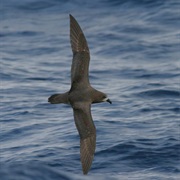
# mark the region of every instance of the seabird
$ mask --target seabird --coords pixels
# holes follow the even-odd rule
[[[49,97],[48,101],[52,104],[60,104],[58,103],[70,104],[73,109],[75,124],[79,133],[80,139],[80,157],[82,166],[83,174],[87,174],[91,166],[93,159],[95,151],[96,143],[96,129],[92,118],[91,111],[91,104],[94,103],[109,102],[110,104],[112,103],[105,93],[101,92],[97,90],[92,87],[89,81],[89,68],[90,54],[87,42],[82,30],[78,23],[72,15],[70,15],[70,39],[73,56],[72,64],[71,69],[71,87],[69,91],[62,94],[55,94]]]

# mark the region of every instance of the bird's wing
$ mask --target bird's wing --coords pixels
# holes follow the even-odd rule
[[[70,17],[70,38],[71,46],[73,53],[73,57],[71,69],[71,79],[72,87],[75,86],[80,83],[83,83],[84,85],[89,84],[89,76],[88,78],[89,72],[89,67],[90,55],[89,50],[86,39],[79,25],[75,19],[71,14]]]
[[[84,175],[85,174],[87,174],[91,166],[93,159],[95,151],[96,143],[96,129],[92,119],[91,112],[91,107],[89,103],[79,103],[73,108],[75,123],[80,136],[80,152],[82,167]]]

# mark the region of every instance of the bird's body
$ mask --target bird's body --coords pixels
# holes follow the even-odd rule
[[[94,123],[92,119],[91,110],[91,103],[98,103],[106,101],[110,103],[112,102],[107,98],[107,95],[95,89],[90,85],[89,80],[89,67],[90,55],[88,46],[84,35],[80,27],[77,22],[71,14],[70,16],[70,35],[71,45],[73,53],[73,57],[71,69],[71,87],[69,91],[65,93],[61,94],[55,94],[50,97],[48,101],[53,104],[60,104],[58,103],[70,104],[73,109],[74,118],[77,129],[79,133],[80,139],[80,153],[83,172],[85,174],[87,174],[91,166],[95,151],[96,143],[96,129]]]

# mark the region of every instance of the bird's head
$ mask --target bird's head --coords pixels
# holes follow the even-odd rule
[[[96,90],[95,92],[94,90],[93,97],[93,103],[110,102],[108,103],[112,104],[111,100],[108,98],[106,94]]]
[[[102,97],[102,102],[110,102],[108,103],[112,104],[111,100],[108,98],[106,94]]]

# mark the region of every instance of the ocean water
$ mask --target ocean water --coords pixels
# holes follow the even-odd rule
[[[179,37],[180,21],[180,4],[179,0],[155,0],[100,0],[94,1],[68,0],[1,0],[0,7],[0,105],[0,180],[68,180],[73,179],[82,180],[87,179],[112,180],[175,180],[180,179],[180,71],[180,41]],[[90,71],[90,79],[92,86],[108,94],[113,104],[104,103],[92,105],[92,113],[97,131],[97,147],[92,167],[87,176],[82,175],[79,152],[79,137],[75,126],[71,107],[64,105],[52,105],[46,101],[51,94],[63,92],[70,88],[70,70],[72,55],[69,38],[69,13],[76,18],[83,30],[88,42],[91,54]]]

